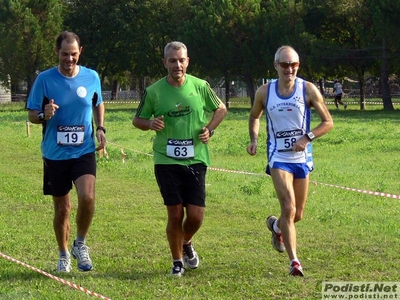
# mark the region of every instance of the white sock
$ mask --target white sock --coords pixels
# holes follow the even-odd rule
[[[293,259],[290,263],[291,266],[293,262],[296,262],[301,265],[301,264],[297,257]]]
[[[179,262],[183,264],[183,259],[173,259],[173,263]]]
[[[67,258],[70,257],[70,254],[68,250],[64,251],[59,251],[59,256],[60,258],[65,257]]]
[[[281,231],[277,224],[277,220],[276,220],[273,225],[273,229],[278,235],[279,233],[280,235]]]

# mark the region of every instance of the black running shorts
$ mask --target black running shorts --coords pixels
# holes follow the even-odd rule
[[[50,195],[58,197],[66,195],[72,188],[72,183],[82,175],[90,174],[96,176],[96,160],[95,153],[88,153],[78,158],[65,160],[50,160],[43,157],[44,165],[43,190],[44,195]]]
[[[199,163],[188,166],[178,165],[166,165],[156,164],[154,167],[156,179],[165,205],[173,205],[182,204],[185,206],[188,204],[205,207],[205,179],[207,168],[205,165]]]

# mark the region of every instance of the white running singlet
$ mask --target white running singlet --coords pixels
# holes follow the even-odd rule
[[[296,78],[294,90],[290,96],[286,97],[280,96],[278,92],[278,80],[271,81],[268,86],[268,95],[266,101],[265,109],[267,122],[267,157],[270,168],[272,168],[274,162],[293,163],[306,163],[310,170],[313,170],[312,146],[309,142],[305,151],[297,152],[292,151],[292,146],[297,140],[310,131],[311,111],[307,104],[305,97],[306,93],[306,81],[300,78]]]

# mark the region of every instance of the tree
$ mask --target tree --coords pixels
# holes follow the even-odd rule
[[[135,50],[131,58],[131,72],[142,77],[150,77],[154,79],[165,76],[166,72],[162,62],[164,48],[168,42],[177,41],[185,42],[182,35],[182,26],[189,17],[188,12],[190,4],[190,0],[182,0],[178,1],[172,0],[156,0],[150,1],[144,0],[136,1],[136,8],[137,12],[136,19],[136,33],[131,42]],[[142,89],[146,87],[143,84]]]
[[[400,24],[398,20],[398,16],[400,13],[400,4],[398,1],[376,0],[369,0],[368,2],[370,11],[372,12],[374,28],[377,36],[377,40],[381,42],[381,74],[380,81],[384,110],[394,110],[389,83],[390,67],[390,61],[399,63],[398,57],[398,53],[396,53],[400,47],[400,43],[397,39],[393,39],[392,36],[397,36],[398,27]]]
[[[161,59],[165,44],[171,40],[179,38],[177,22],[182,22],[182,16],[185,16],[185,11],[188,1],[156,0],[152,1],[142,0],[135,1],[125,0],[116,1],[112,0],[94,0],[89,2],[85,0],[68,0],[69,15],[66,19],[66,24],[71,30],[75,30],[80,37],[85,48],[85,54],[81,61],[99,72],[103,84],[106,77],[112,81],[113,92],[116,96],[118,84],[130,72],[133,78],[141,78],[140,82],[145,82],[145,78],[149,76],[154,78],[165,74]],[[146,84],[142,84],[142,90]]]
[[[191,56],[195,61],[200,71],[208,76],[223,77],[225,84],[225,96],[227,107],[229,107],[230,85],[232,79],[240,78],[245,81],[250,97],[251,103],[253,103],[255,91],[254,85],[255,79],[265,77],[266,72],[265,67],[271,55],[271,45],[269,37],[269,31],[270,20],[264,8],[260,5],[262,1],[256,0],[228,0],[218,1],[206,0],[204,1],[192,1],[191,16],[185,25],[185,37],[191,50]]]
[[[85,65],[97,71],[103,84],[106,77],[108,76],[115,81],[119,76],[123,76],[124,72],[129,69],[129,58],[131,54],[131,48],[130,37],[132,32],[135,32],[132,20],[135,9],[133,1],[123,0],[119,1],[107,0],[86,1],[82,0],[67,1],[68,13],[65,19],[65,24],[68,29],[75,32],[80,38],[84,51],[81,57],[81,64]],[[114,94],[117,92],[118,83],[114,81]]]
[[[230,1],[220,1],[216,2],[211,0],[203,1],[192,1],[192,6],[189,13],[190,17],[183,27],[184,33],[184,38],[189,49],[190,53],[192,68],[195,67],[200,74],[207,74],[203,77],[224,77],[224,82],[220,82],[225,85],[226,104],[229,109],[229,87],[230,70],[235,64],[235,56],[233,53],[233,44],[225,16],[232,7]]]
[[[303,0],[307,8],[307,13],[304,18],[307,34],[312,38],[311,49],[314,65],[326,74],[333,74],[337,77],[343,77],[354,72],[358,78],[360,89],[360,108],[365,110],[365,77],[367,73],[377,74],[381,72],[380,81],[384,109],[393,110],[389,85],[390,68],[395,69],[395,61],[399,62],[397,52],[400,46],[400,42],[392,37],[397,35],[397,29],[399,24],[398,17],[400,10],[400,5],[398,1],[365,0],[343,1],[330,0],[318,2],[313,0]]]
[[[5,84],[8,80],[9,75],[12,82],[26,81],[29,92],[36,77],[39,72],[53,65],[56,61],[56,56],[54,51],[56,38],[60,32],[63,20],[62,13],[62,4],[56,0],[39,1],[31,0],[0,0],[0,21],[0,33],[2,37],[2,43],[0,43],[0,80]]]

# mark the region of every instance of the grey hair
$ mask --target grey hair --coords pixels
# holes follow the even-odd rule
[[[284,45],[284,46],[279,47],[276,52],[274,58],[274,62],[279,62],[280,55],[283,50],[290,49],[294,51],[297,55],[299,57],[297,53],[294,49],[294,48],[288,45]]]
[[[177,50],[181,49],[181,48],[187,51],[187,49],[186,45],[181,42],[177,41],[172,41],[165,46],[164,51],[164,58],[166,58],[167,54],[170,49]]]

